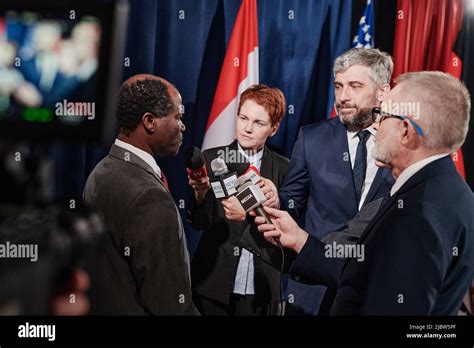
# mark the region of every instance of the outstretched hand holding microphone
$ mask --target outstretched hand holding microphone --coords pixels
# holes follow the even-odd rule
[[[267,200],[260,187],[254,184],[257,180],[253,178],[251,173],[248,175],[243,175],[236,181],[235,185],[237,192],[236,197],[246,212],[251,213],[252,216],[256,216],[263,223],[269,226],[273,232],[275,229],[274,224],[276,221],[271,219],[266,210],[264,204]],[[281,233],[276,233],[272,232],[268,237],[267,240],[273,244],[277,245],[283,252],[282,245],[280,241],[280,237]]]
[[[263,234],[266,240],[274,245],[278,245],[277,239],[280,242],[282,247],[292,250],[299,254],[305,244],[309,236],[307,232],[301,229],[298,225],[288,213],[288,212],[265,206],[263,208],[267,216],[270,220],[270,224],[268,219],[262,216],[257,216],[256,212],[252,211],[250,215],[255,217],[255,222],[258,226],[258,230]]]

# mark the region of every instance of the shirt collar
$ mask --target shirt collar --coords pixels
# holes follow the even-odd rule
[[[360,130],[354,130],[354,131],[347,129],[347,133],[349,138],[351,139],[355,138]],[[376,131],[372,123],[372,125],[364,129],[367,130],[372,134],[370,135],[375,136],[377,132]]]
[[[404,170],[401,173],[396,180],[394,184],[391,189],[390,194],[392,196],[414,175],[430,163],[436,160],[449,155],[450,154],[444,153],[442,154],[434,155],[426,158],[410,165]]]
[[[251,163],[257,162],[261,160],[263,156],[263,148],[260,150],[255,154],[251,156],[248,156],[245,150],[241,147],[239,143],[237,142],[239,152],[244,155],[247,160]]]
[[[140,149],[126,142],[116,139],[114,144],[133,153],[147,163],[160,178],[162,177],[161,174],[161,170],[153,156],[147,152]]]

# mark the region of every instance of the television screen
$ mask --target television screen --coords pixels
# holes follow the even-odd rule
[[[123,1],[94,1],[79,5],[68,2],[55,3],[53,7],[53,1],[26,1],[21,3],[8,1],[0,3],[0,134],[6,137],[25,140],[50,140],[57,139],[80,140],[103,140],[113,133],[113,97],[121,77],[122,54],[124,40],[126,5]]]

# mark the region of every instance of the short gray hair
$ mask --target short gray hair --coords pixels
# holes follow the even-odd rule
[[[471,101],[469,92],[463,83],[452,76],[446,73],[438,71],[423,71],[403,74],[396,79],[397,84],[403,84],[407,89],[407,93],[411,94],[417,98],[422,105],[423,112],[419,116],[420,124],[426,135],[426,145],[428,149],[453,152],[459,149],[464,142],[468,133],[471,107]]]
[[[388,53],[378,50],[380,49],[352,48],[336,58],[333,70],[334,76],[338,73],[343,72],[352,66],[357,65],[365,66],[369,68],[369,75],[377,87],[390,83],[394,65],[392,58]]]

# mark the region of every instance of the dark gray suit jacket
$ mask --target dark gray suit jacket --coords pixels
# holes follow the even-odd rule
[[[147,163],[133,153],[113,144],[110,152],[93,170],[87,181],[84,192],[85,203],[99,211],[103,215],[108,233],[87,268],[91,279],[91,314],[118,315],[191,315],[198,314],[192,300],[188,249],[180,215],[171,194],[167,191],[159,177]]]

